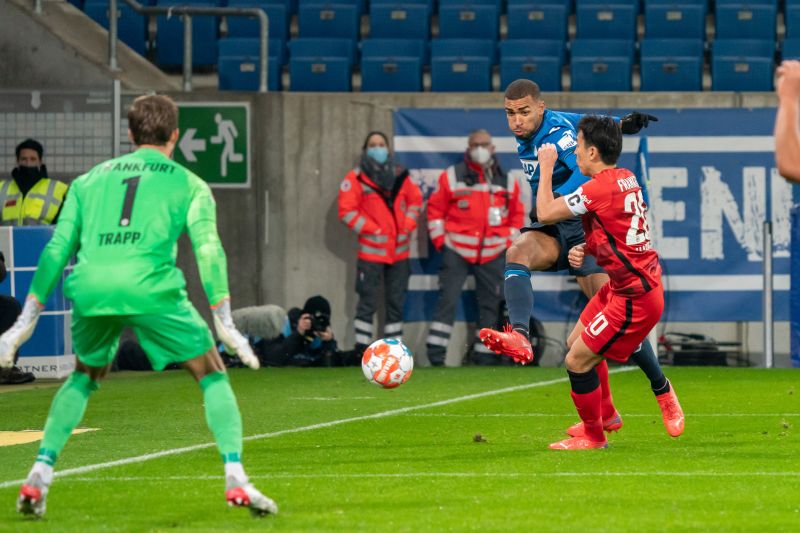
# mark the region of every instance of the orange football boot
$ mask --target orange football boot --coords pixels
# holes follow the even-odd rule
[[[594,441],[582,436],[580,437],[572,437],[550,444],[548,448],[555,450],[575,450],[592,449],[607,448],[609,444],[605,440],[601,442]]]
[[[619,413],[615,411],[613,416],[609,419],[603,421],[603,428],[605,432],[609,433],[618,431],[623,426],[623,422]],[[583,422],[578,422],[566,430],[566,433],[572,437],[584,437],[585,435]]]
[[[479,337],[486,347],[498,354],[511,357],[515,362],[525,364],[532,362],[534,356],[532,347],[528,338],[520,332],[513,330],[511,325],[507,324],[502,332],[494,330],[490,328],[484,328],[480,330]]]
[[[662,419],[665,427],[670,436],[677,437],[683,433],[684,429],[684,414],[679,402],[676,394],[671,382],[669,382],[670,388],[669,392],[656,396],[660,408],[662,412]]]

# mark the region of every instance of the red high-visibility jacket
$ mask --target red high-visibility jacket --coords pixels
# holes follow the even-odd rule
[[[409,257],[411,234],[417,227],[417,221],[422,209],[422,195],[419,187],[410,180],[407,170],[398,167],[398,180],[402,180],[402,185],[394,188],[396,192],[387,194],[358,168],[354,169],[347,174],[340,187],[338,198],[339,218],[359,236],[359,259],[380,263],[391,264]]]
[[[448,168],[440,175],[436,189],[428,199],[427,210],[429,236],[437,250],[446,245],[472,264],[483,264],[504,253],[518,233],[518,229],[523,225],[525,209],[520,197],[519,183],[511,179],[495,164],[494,176],[487,180],[482,167],[465,158],[465,160]]]

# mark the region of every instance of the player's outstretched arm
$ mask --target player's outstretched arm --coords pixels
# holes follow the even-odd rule
[[[216,221],[216,207],[209,188],[203,182],[195,192],[187,217],[187,231],[192,243],[202,284],[211,306],[216,333],[223,343],[228,353],[237,355],[245,365],[257,370],[260,365],[247,340],[236,328],[232,320],[228,284],[226,256],[217,232]]]
[[[784,61],[777,70],[776,90],[779,100],[774,132],[776,165],[780,174],[787,179],[796,182],[800,182],[800,131],[798,124],[800,117],[800,61]]]
[[[647,127],[651,121],[656,122],[658,118],[649,114],[636,111],[633,111],[620,119],[620,125],[623,134],[636,134],[642,129]]]
[[[542,145],[538,151],[538,158],[540,171],[540,175],[536,197],[536,210],[538,221],[544,224],[552,224],[562,220],[566,220],[574,216],[564,200],[563,197],[555,198],[552,190],[552,176],[555,163],[559,157],[555,145],[548,143]]]

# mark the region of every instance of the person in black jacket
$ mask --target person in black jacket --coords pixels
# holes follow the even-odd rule
[[[12,326],[21,312],[22,308],[21,305],[14,297],[6,295],[0,295],[0,333],[4,332]],[[19,358],[18,352],[14,359],[15,366],[8,369],[0,369],[0,385],[11,384],[21,384],[34,381],[35,377],[33,373],[22,371],[16,364]],[[2,252],[0,252],[0,283],[6,278],[7,272],[5,264],[5,258]]]
[[[254,349],[263,366],[332,366],[337,364],[337,344],[330,325],[331,311],[329,302],[323,297],[318,295],[308,299],[302,309],[293,308],[288,311],[282,334],[272,339],[262,339],[254,344]]]

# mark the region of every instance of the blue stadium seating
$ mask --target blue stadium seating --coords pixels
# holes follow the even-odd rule
[[[499,25],[499,10],[497,6],[476,4],[471,3],[461,3],[439,6],[439,37],[443,39],[459,38],[464,39],[489,39],[496,41],[498,37]]]
[[[157,16],[156,52],[156,63],[160,66],[177,66],[183,64],[183,19],[179,16]],[[219,23],[218,17],[202,16],[194,16],[192,20],[192,67],[217,65],[217,43]],[[186,6],[186,0],[158,0],[157,5],[163,7]],[[216,0],[192,0],[192,5],[212,7],[219,7],[221,3]]]
[[[542,39],[550,39],[558,41],[566,41],[568,24],[568,6],[562,3],[541,3],[528,0],[523,3],[514,3],[510,0],[508,8],[508,39],[527,39],[531,38]]]
[[[571,91],[631,91],[632,87],[631,81],[634,49],[632,41],[624,40],[596,39],[577,39],[571,42]]]
[[[226,38],[218,41],[218,90],[258,91],[259,86],[259,40],[255,38]],[[286,61],[286,44],[281,38],[269,39],[268,52],[268,77],[267,82],[269,91],[281,91],[282,66]]]
[[[351,88],[351,72],[356,56],[355,42],[348,39],[326,38],[300,38],[289,41],[290,60],[289,58],[290,91],[333,92],[349,92]]]
[[[147,21],[146,17],[137,13],[127,4],[123,2],[118,2],[118,35],[119,39],[140,55],[146,55],[147,27],[146,25]],[[84,6],[84,11],[87,16],[105,28],[109,29],[108,10],[108,0],[87,0]]]
[[[422,92],[422,69],[427,53],[425,40],[416,39],[367,39],[361,42],[361,66],[362,92]]]
[[[360,28],[360,19],[358,8],[355,4],[334,3],[321,3],[302,2],[299,7],[298,16],[299,37],[340,38],[358,40]]]
[[[702,74],[704,45],[701,39],[648,39],[641,41],[641,91],[702,91]]]
[[[503,4],[503,0],[439,0],[439,8],[452,6],[457,5],[462,5],[466,4],[475,5],[482,5],[493,6],[497,8],[498,12],[500,12]]]
[[[788,39],[793,38],[800,38],[800,0],[786,0],[785,7],[785,12],[784,16],[786,32],[784,36]]]
[[[289,18],[286,5],[273,3],[273,0],[228,0],[228,7],[258,7],[265,11],[268,17],[268,37],[286,39],[289,37]],[[234,17],[227,17],[228,30],[227,37],[258,37],[259,33],[259,24],[258,20],[254,18]]]
[[[372,12],[372,9],[377,6],[390,5],[396,5],[400,4],[407,5],[423,5],[427,7],[427,12],[429,15],[433,13],[434,4],[434,0],[370,0],[370,12]]]
[[[781,48],[781,58],[785,60],[786,59],[800,59],[800,38],[788,38],[783,41]]]
[[[715,21],[716,39],[775,39],[776,33],[776,25],[777,7],[773,0],[754,0],[750,2],[738,0],[718,0],[716,6]]]
[[[645,24],[645,37],[650,38],[669,38],[704,39],[706,32],[706,8],[704,0],[699,1],[695,0],[650,0],[646,3],[644,12]]]
[[[495,50],[495,45],[493,40],[468,39],[438,39],[431,42],[431,90],[438,92],[482,92],[491,90],[491,67],[494,62]]]
[[[565,58],[565,42],[545,39],[509,39],[500,43],[500,66],[501,90],[516,79],[525,78],[536,82],[543,91],[561,91],[561,73]]]
[[[430,39],[430,18],[427,4],[408,4],[398,1],[397,3],[373,5],[370,12],[370,38]]]
[[[773,87],[774,56],[775,44],[774,40],[732,39],[716,39],[712,45],[711,67],[712,77],[712,91],[771,91]]]
[[[636,40],[636,21],[638,6],[637,0],[610,0],[606,3],[599,3],[594,0],[577,0],[576,11],[576,38],[583,39],[611,39],[618,40],[625,39]]]

